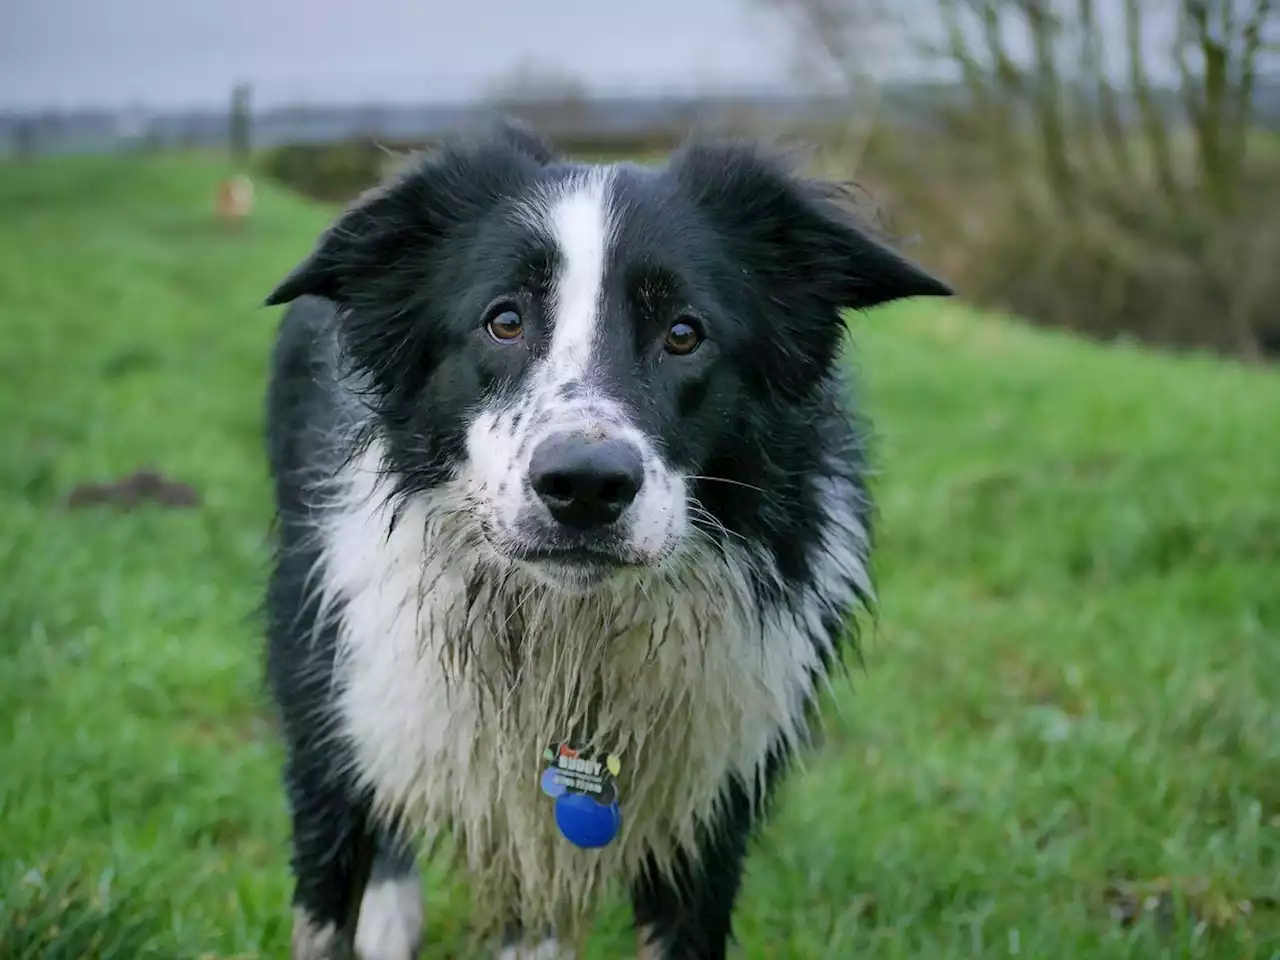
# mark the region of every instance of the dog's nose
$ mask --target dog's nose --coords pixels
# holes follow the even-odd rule
[[[614,523],[634,500],[643,484],[644,469],[640,451],[630,443],[616,439],[590,439],[580,433],[555,435],[541,442],[533,453],[530,466],[530,481],[535,492],[558,522],[567,526],[585,529]]]

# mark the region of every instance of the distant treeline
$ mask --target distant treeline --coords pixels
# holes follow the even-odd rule
[[[847,104],[789,97],[722,97],[718,98],[592,98],[571,101],[342,106],[284,107],[251,112],[252,142],[260,149],[284,145],[376,141],[387,143],[423,143],[449,132],[480,125],[501,113],[523,117],[562,141],[633,143],[699,127],[726,129],[775,123],[799,124],[847,112]],[[95,111],[0,114],[0,150],[25,155],[219,147],[229,143],[232,109],[179,112]]]
[[[562,143],[603,144],[622,151],[637,143],[660,142],[680,137],[691,129],[733,130],[822,125],[849,117],[851,106],[847,99],[746,95],[707,97],[583,97],[570,100],[355,105],[351,106],[292,106],[253,110],[250,137],[257,148],[367,140],[385,143],[423,143],[450,131],[471,127],[501,113],[522,116]],[[86,152],[93,153],[224,147],[232,136],[231,110],[155,111],[131,110],[0,112],[0,153],[31,155]],[[937,83],[886,84],[877,91],[876,114],[892,119],[894,125],[931,123],[940,105],[966,97],[963,86]],[[1255,123],[1280,129],[1280,78],[1260,78],[1255,92]],[[1178,108],[1174,91],[1155,91],[1157,100],[1173,112]],[[1121,114],[1135,115],[1137,111],[1122,104]]]

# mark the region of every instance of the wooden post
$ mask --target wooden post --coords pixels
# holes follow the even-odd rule
[[[229,120],[229,148],[232,159],[236,166],[243,170],[248,163],[251,150],[251,129],[252,125],[251,106],[251,86],[247,83],[239,83],[233,89]]]

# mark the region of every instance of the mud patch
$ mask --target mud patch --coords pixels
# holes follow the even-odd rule
[[[108,506],[130,510],[150,502],[167,508],[194,508],[200,505],[200,496],[194,487],[184,483],[168,479],[154,469],[143,469],[113,482],[80,484],[71,490],[65,499],[65,505],[71,509],[99,506]]]

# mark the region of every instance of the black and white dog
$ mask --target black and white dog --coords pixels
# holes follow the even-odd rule
[[[749,837],[792,752],[805,741],[813,703],[872,591],[863,441],[842,380],[843,310],[919,295],[947,295],[948,288],[872,239],[836,202],[836,193],[750,146],[687,145],[660,167],[566,163],[526,129],[504,124],[491,135],[449,143],[345,212],[267,302],[289,303],[272,360],[267,422],[281,538],[269,592],[269,678],[283,717],[294,840],[294,960],[409,960],[422,940],[423,914],[412,844],[438,839],[451,845],[474,889],[477,921],[507,956],[551,957],[585,930],[599,896],[614,887],[630,894],[643,957],[723,958]]]

